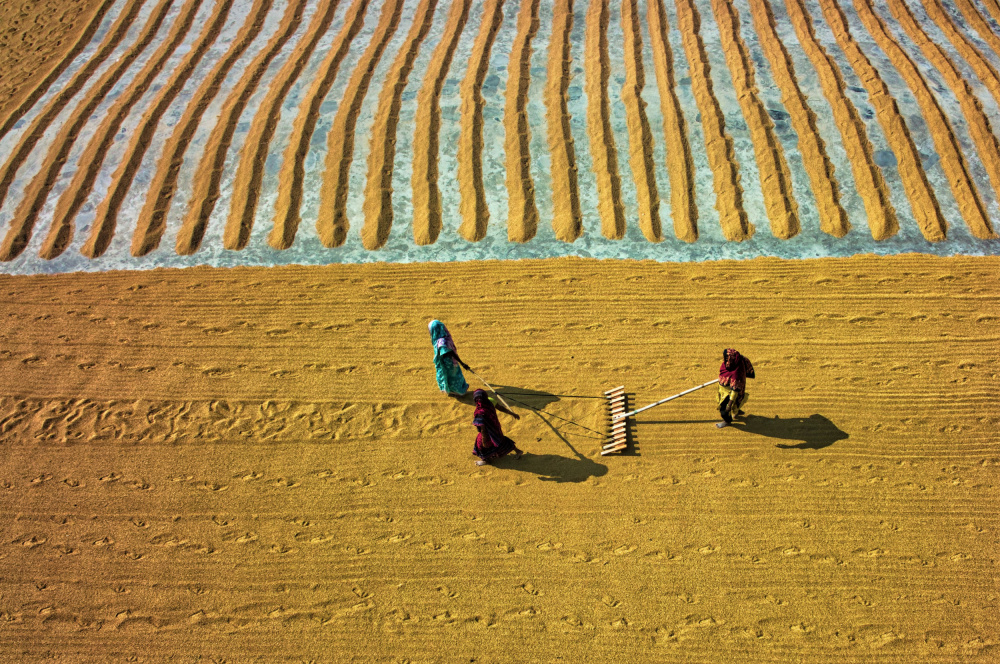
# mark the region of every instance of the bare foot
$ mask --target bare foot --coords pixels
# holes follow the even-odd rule
[[[723,428],[729,425],[727,424],[729,423],[722,421],[724,422],[720,422],[716,423],[716,427],[719,428]]]
[[[524,452],[522,450],[516,449],[514,458],[515,460],[519,459],[523,456]]]
[[[480,459],[475,462],[475,464],[478,466],[482,466],[487,464],[486,460]]]

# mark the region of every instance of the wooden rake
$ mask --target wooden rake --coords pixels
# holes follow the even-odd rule
[[[604,455],[625,450],[627,446],[627,434],[626,419],[639,413],[719,382],[717,378],[707,382],[630,412],[626,412],[627,398],[623,385],[604,393],[607,405],[610,422],[610,430],[606,441],[603,446],[601,454]]]
[[[627,432],[625,418],[621,416],[626,413],[627,397],[624,386],[620,386],[604,392],[610,425],[608,436],[602,448],[601,454],[606,455],[616,452],[624,451],[627,447]]]

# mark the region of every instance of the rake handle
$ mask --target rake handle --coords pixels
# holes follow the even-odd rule
[[[500,401],[509,411],[513,412],[513,411],[509,404],[497,393],[495,389],[473,370],[469,367],[467,367],[468,371],[478,378]]]
[[[614,416],[613,419],[615,421],[630,417],[649,409],[703,388],[719,382],[719,379],[713,379],[713,380],[661,400],[633,411]]]

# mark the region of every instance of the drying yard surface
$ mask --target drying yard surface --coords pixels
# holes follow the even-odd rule
[[[236,660],[590,661],[996,661],[998,450],[997,259],[906,257],[787,262],[775,259],[684,265],[570,259],[481,263],[171,270],[1,278],[3,389],[0,409],[1,645],[7,659],[51,653],[75,661],[134,654],[153,659],[198,654]],[[437,392],[425,324],[431,315],[448,322],[463,358],[504,392],[523,419],[504,425],[527,455],[478,469],[473,463],[472,408]],[[745,423],[719,431],[711,389],[695,393],[638,417],[629,454],[601,457],[603,391],[624,383],[637,406],[712,379],[729,344],[748,354],[757,370]]]

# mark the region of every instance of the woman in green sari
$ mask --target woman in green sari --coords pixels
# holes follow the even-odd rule
[[[432,320],[429,325],[429,329],[434,349],[434,360],[438,385],[442,392],[451,396],[461,396],[467,393],[469,387],[459,366],[470,369],[459,357],[454,343],[450,334],[444,324],[437,320]]]

